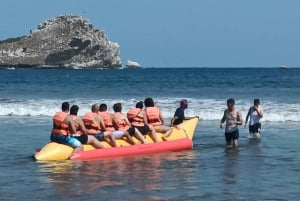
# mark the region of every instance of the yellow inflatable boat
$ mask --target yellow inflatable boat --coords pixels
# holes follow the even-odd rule
[[[191,149],[193,146],[193,137],[200,118],[193,118],[184,122],[176,127],[173,128],[173,132],[167,139],[167,141],[164,141],[160,138],[162,137],[161,133],[157,133],[160,142],[154,143],[148,135],[146,138],[147,143],[145,144],[130,145],[124,140],[117,140],[118,147],[110,147],[109,144],[104,141],[102,142],[106,149],[96,149],[90,145],[84,145],[84,151],[77,153],[70,158],[73,160],[79,160],[96,159],[116,157],[132,155],[153,153],[170,151],[174,151],[186,149]],[[54,142],[50,142],[41,149],[33,154],[33,158],[38,161],[55,160],[65,160],[69,158],[73,150],[72,148],[66,145],[60,144]]]

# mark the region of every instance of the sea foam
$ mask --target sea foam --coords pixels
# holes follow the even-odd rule
[[[0,102],[0,116],[21,116],[44,117],[52,117],[54,113],[60,110],[61,103],[67,100],[54,99],[22,100],[1,99]],[[220,120],[226,107],[226,103],[224,100],[206,99],[192,99],[188,99],[189,104],[187,109],[185,111],[185,116],[199,116],[201,120]],[[296,104],[278,103],[269,101],[262,104],[264,111],[264,116],[262,121],[273,121],[277,122],[282,121],[300,121],[300,105]],[[136,99],[110,99],[90,100],[80,98],[82,99],[76,99],[68,100],[71,105],[76,103],[79,107],[79,115],[82,115],[86,112],[91,110],[91,105],[94,104],[107,103],[110,112],[114,112],[112,108],[113,104],[118,102],[122,103],[123,108],[122,112],[127,112],[130,108],[135,106],[136,102],[141,101]],[[181,98],[159,98],[155,99],[155,104],[160,107],[164,118],[169,119],[173,116],[175,111],[179,104]],[[236,108],[240,109],[245,120],[249,107],[252,106],[252,102],[240,101],[236,101]]]

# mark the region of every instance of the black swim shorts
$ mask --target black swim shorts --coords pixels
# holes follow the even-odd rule
[[[144,135],[146,135],[150,130],[150,129],[148,125],[143,125],[145,126],[134,126]]]
[[[226,142],[232,142],[230,141],[235,140],[239,138],[239,130],[235,130],[235,131],[229,133],[225,133],[225,136]]]

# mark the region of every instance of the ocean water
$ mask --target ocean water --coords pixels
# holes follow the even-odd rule
[[[275,68],[157,68],[112,70],[54,69],[14,69],[0,69],[0,126],[2,139],[0,143],[0,200],[204,200],[298,200],[300,196],[300,182],[298,177],[300,169],[299,143],[300,99],[300,69],[296,68],[285,69]],[[125,112],[138,101],[150,96],[161,107],[165,119],[169,122],[181,99],[186,98],[190,102],[185,116],[200,115],[200,120],[194,138],[194,148],[191,150],[103,160],[74,162],[68,161],[37,162],[30,159],[33,152],[48,142],[52,123],[51,119],[53,114],[60,109],[63,100],[80,106],[80,115],[90,110],[90,106],[95,103],[107,103],[111,112],[113,103],[121,102]],[[234,98],[245,119],[248,108],[252,105],[254,98],[260,98],[265,113],[262,122],[262,139],[258,141],[249,141],[247,128],[240,126],[239,149],[225,148],[224,131],[218,127],[228,98]]]

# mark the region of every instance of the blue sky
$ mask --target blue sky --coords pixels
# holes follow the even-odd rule
[[[283,65],[294,67],[300,67],[300,0],[253,0],[249,1],[235,0],[160,0],[87,0],[83,1],[75,0],[3,0],[1,3],[0,40],[29,34],[30,29],[36,29],[37,25],[46,19],[66,14],[76,14],[87,18],[97,29],[103,29],[110,40],[119,43],[121,56],[123,64],[129,59],[139,62],[144,67],[277,67]]]

